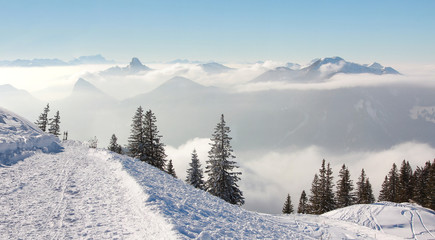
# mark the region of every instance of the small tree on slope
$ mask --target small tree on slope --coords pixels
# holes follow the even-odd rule
[[[171,175],[175,178],[177,178],[174,167],[173,168],[172,160],[169,160],[167,167],[167,168],[166,172]]]
[[[48,102],[45,108],[44,107],[43,113],[41,113],[38,119],[35,123],[42,131],[46,132],[48,123],[48,113],[50,110],[49,111],[49,106]]]
[[[191,159],[191,163],[189,163],[190,168],[187,171],[186,182],[194,187],[199,189],[204,190],[203,170],[201,168],[201,164],[200,164],[196,150],[193,150]]]
[[[289,194],[288,194],[282,210],[282,213],[285,214],[290,214],[294,212],[292,203],[291,202],[291,198]]]
[[[235,157],[230,143],[231,137],[228,135],[230,131],[229,127],[227,127],[224,119],[223,113],[221,116],[221,120],[217,125],[211,139],[211,149],[209,152],[209,160],[207,161],[206,172],[208,175],[208,179],[206,183],[206,190],[213,195],[217,196],[232,204],[240,205],[244,205],[244,198],[241,191],[236,183],[241,179],[237,176],[241,175],[241,172],[234,172],[233,169],[237,167],[235,161],[232,161]]]
[[[308,213],[308,201],[307,196],[304,190],[303,190],[301,194],[299,203],[297,212],[300,213],[304,214]]]
[[[50,134],[52,134],[56,136],[59,136],[60,134],[60,118],[59,111],[57,111],[55,116],[54,117],[50,119],[49,128],[48,130]]]
[[[109,150],[116,153],[120,154],[122,153],[122,149],[121,144],[120,146],[117,142],[117,138],[115,134],[113,134],[110,141],[108,148],[108,150]]]

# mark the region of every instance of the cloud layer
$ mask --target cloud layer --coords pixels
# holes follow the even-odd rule
[[[323,158],[330,163],[334,173],[334,184],[337,180],[337,176],[342,164],[346,164],[350,171],[352,179],[355,185],[363,167],[373,187],[375,196],[377,199],[382,182],[394,163],[399,166],[403,160],[409,161],[414,171],[417,166],[422,166],[426,161],[433,160],[435,156],[435,149],[426,144],[411,142],[406,142],[381,151],[365,152],[352,152],[344,154],[332,153],[325,149],[315,146],[302,149],[285,149],[278,151],[257,151],[239,152],[235,150],[236,159],[243,173],[240,185],[246,199],[245,209],[269,213],[280,213],[287,193],[291,195],[293,204],[296,209],[302,189],[309,193],[314,174],[318,172]],[[205,168],[209,147],[209,139],[201,138],[195,138],[178,147],[167,146],[166,150],[169,157],[173,161],[178,177],[184,181],[193,148],[197,150],[203,168]]]

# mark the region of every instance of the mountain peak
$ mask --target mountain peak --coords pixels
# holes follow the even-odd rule
[[[335,64],[340,62],[341,61],[346,61],[342,58],[337,56],[333,57],[331,57],[323,58],[319,60],[322,64],[332,63]]]
[[[380,64],[376,62],[371,63],[373,64],[368,65],[369,68],[379,69],[383,69],[385,67]]]
[[[198,65],[206,72],[212,74],[217,74],[225,72],[232,70],[233,70],[232,68],[225,66],[219,63],[214,62],[211,62],[207,63]]]
[[[73,88],[73,92],[84,92],[82,91],[91,92],[100,92],[98,93],[102,92],[96,87],[92,84],[86,80],[82,78],[79,78],[76,83],[75,83]]]
[[[133,67],[140,66],[140,67],[144,66],[138,58],[134,57],[133,57],[129,65],[129,66]]]

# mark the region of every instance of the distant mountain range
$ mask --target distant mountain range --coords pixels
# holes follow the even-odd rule
[[[131,61],[126,67],[122,67],[116,66],[100,72],[101,75],[131,75],[139,73],[144,71],[148,71],[152,69],[142,64],[140,60],[138,58],[134,57]]]
[[[0,61],[0,66],[21,67],[32,67],[55,66],[68,66],[72,65],[93,64],[111,64],[115,61],[105,59],[102,55],[98,54],[99,55],[86,56],[82,56],[74,59],[67,62],[57,59],[58,58],[52,59],[35,59],[29,60],[23,59],[19,59],[11,61],[5,60]]]
[[[389,74],[401,74],[391,67],[385,67],[378,63],[366,64],[360,64],[346,61],[339,57],[332,57],[328,58],[317,59],[311,62],[309,66],[301,68],[299,64],[289,63],[282,67],[278,67],[272,70],[266,72],[254,79],[250,82],[268,82],[272,81],[293,82],[316,82],[331,78],[333,76],[340,73],[347,74],[360,74],[365,73],[378,75]]]
[[[61,111],[63,127],[73,133],[77,139],[85,140],[94,135],[107,140],[114,131],[122,142],[128,138],[131,117],[138,106],[155,111],[159,122],[159,126],[167,144],[177,146],[196,137],[207,137],[218,116],[223,113],[227,115],[234,132],[235,146],[239,149],[271,149],[291,146],[304,147],[315,145],[338,151],[367,150],[383,149],[408,141],[422,142],[435,146],[433,135],[435,134],[433,109],[435,105],[435,97],[431,88],[396,84],[391,86],[342,88],[329,90],[274,90],[255,92],[233,93],[220,88],[204,86],[186,78],[176,77],[170,79],[152,91],[140,94],[124,100],[117,100],[106,94],[84,79],[79,79],[74,86],[71,94],[60,101],[50,102],[50,106]],[[19,113],[30,112],[31,119],[35,119],[46,103],[38,101],[25,91],[18,90],[9,85],[1,85],[0,90],[0,101],[3,107],[14,109]],[[78,126],[77,122],[87,122]]]

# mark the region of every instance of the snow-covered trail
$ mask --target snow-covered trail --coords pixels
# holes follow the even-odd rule
[[[2,239],[149,239],[176,239],[176,234],[169,223],[153,209],[145,204],[148,197],[134,179],[125,172],[119,162],[110,160],[112,155],[104,151],[88,149],[80,144],[70,143],[61,154],[47,154],[39,153],[16,164],[9,167],[0,168],[0,235]]]

